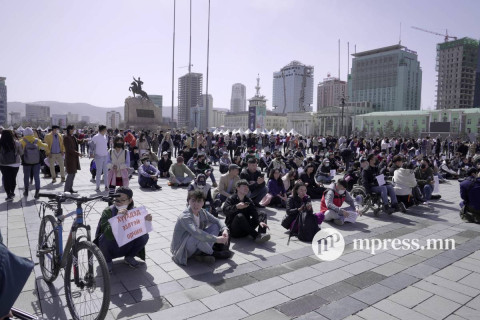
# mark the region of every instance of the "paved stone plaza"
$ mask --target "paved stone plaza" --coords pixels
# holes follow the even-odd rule
[[[191,259],[187,267],[181,267],[172,262],[169,247],[176,219],[186,206],[186,189],[170,189],[162,179],[163,191],[140,191],[135,175],[131,181],[135,204],[145,206],[153,216],[154,231],[150,233],[146,264],[134,271],[119,259],[115,261],[111,284],[111,301],[108,319],[293,319],[429,319],[480,319],[480,225],[463,223],[458,215],[459,190],[457,180],[440,185],[442,199],[410,210],[408,214],[396,213],[392,216],[382,215],[376,219],[370,211],[353,225],[338,226],[323,224],[341,230],[347,244],[344,254],[334,262],[322,262],[314,255],[310,245],[294,239],[287,245],[288,235],[279,224],[286,210],[266,209],[272,240],[257,247],[250,239],[233,239],[231,248],[234,254],[231,260],[221,260],[212,265],[201,264]],[[19,196],[23,193],[23,176],[20,169],[15,202],[0,204],[0,225],[7,247],[18,255],[31,258],[37,263],[36,248],[40,221],[32,191],[26,201]],[[50,286],[43,282],[38,263],[14,306],[48,319],[70,319],[70,314],[66,305],[62,275]],[[438,250],[385,250],[373,255],[366,251],[354,251],[352,241],[361,238],[394,239],[420,239],[422,244],[428,239],[455,239],[457,249],[448,251]],[[84,195],[94,195],[95,184],[90,182],[89,159],[81,159],[82,170],[76,176],[74,188]],[[86,220],[94,230],[106,203],[98,201]],[[50,179],[42,179],[42,191],[63,191],[63,184],[58,183],[52,186]],[[69,217],[64,229],[68,231],[73,220]],[[313,211],[319,211],[319,201],[315,201]],[[74,209],[74,205],[66,204],[68,210]],[[2,190],[2,202],[5,194]]]

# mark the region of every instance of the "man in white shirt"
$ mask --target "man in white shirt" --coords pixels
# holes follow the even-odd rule
[[[104,175],[105,191],[109,190],[108,189],[107,169],[108,153],[108,140],[106,135],[107,129],[105,125],[100,125],[98,133],[91,139],[90,157],[94,157],[95,162],[96,166],[96,190],[94,191],[100,192],[100,183],[102,171]]]

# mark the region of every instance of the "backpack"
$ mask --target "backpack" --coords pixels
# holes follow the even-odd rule
[[[11,150],[5,150],[5,148],[1,148],[3,149],[0,152],[0,163],[3,165],[13,164],[16,163],[16,156],[15,149]]]
[[[320,229],[318,225],[318,220],[316,216],[311,212],[307,211],[303,211],[297,215],[297,217],[292,224],[289,235],[288,242],[292,236],[297,236],[298,239],[305,242],[311,242],[316,234]]]
[[[38,139],[34,139],[33,143],[28,141],[29,140],[23,140],[27,143],[26,144],[24,149],[23,160],[25,164],[38,164],[40,161],[40,152],[39,148],[37,144]]]

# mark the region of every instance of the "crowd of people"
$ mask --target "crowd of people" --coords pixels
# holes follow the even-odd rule
[[[463,218],[473,222],[480,211],[480,200],[471,193],[480,190],[480,182],[477,178],[477,168],[480,161],[480,144],[453,139],[429,138],[407,139],[390,137],[370,139],[355,137],[311,136],[268,134],[215,133],[189,132],[177,130],[153,132],[111,129],[101,125],[97,129],[77,130],[72,124],[63,130],[57,126],[52,126],[48,133],[27,128],[22,133],[4,129],[0,138],[0,168],[7,201],[15,200],[16,178],[19,168],[24,168],[23,196],[28,197],[33,183],[35,200],[39,197],[41,173],[50,178],[52,184],[63,183],[65,192],[75,193],[75,176],[80,167],[80,157],[90,157],[90,170],[95,191],[120,195],[113,205],[104,210],[100,223],[100,247],[112,271],[112,259],[125,256],[125,262],[135,268],[139,262],[133,258],[140,255],[148,241],[148,236],[137,239],[126,247],[118,248],[109,228],[108,219],[118,214],[124,214],[134,206],[133,193],[129,185],[136,179],[140,189],[162,190],[159,182],[164,180],[170,188],[186,188],[186,206],[175,225],[171,246],[172,258],[177,264],[186,265],[189,257],[202,261],[230,258],[230,238],[250,237],[255,243],[263,243],[270,240],[267,206],[285,212],[281,224],[289,234],[310,242],[313,234],[325,220],[335,224],[354,223],[362,213],[360,209],[365,198],[355,197],[355,190],[361,189],[367,195],[376,194],[386,215],[396,212],[408,213],[408,207],[427,205],[441,196],[434,192],[437,184],[450,179],[463,179],[461,190]],[[319,211],[314,212],[312,200],[320,200]],[[221,173],[217,184],[215,169]]]

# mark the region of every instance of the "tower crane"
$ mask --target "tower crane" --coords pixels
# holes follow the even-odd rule
[[[445,34],[443,34],[428,30],[414,26],[412,26],[412,28],[418,30],[429,33],[440,36],[443,36],[445,40],[445,42],[448,42],[450,38],[451,39],[457,40],[457,38],[456,36],[452,36],[448,35],[448,31],[447,29]]]

